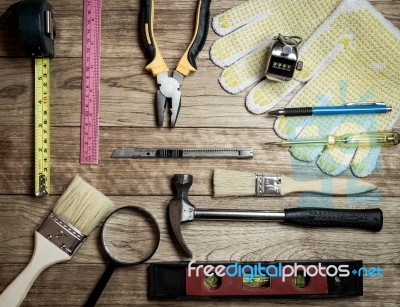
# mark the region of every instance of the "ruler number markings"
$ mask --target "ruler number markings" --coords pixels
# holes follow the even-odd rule
[[[50,194],[50,62],[48,58],[37,58],[35,61],[35,196],[42,196]]]
[[[84,1],[84,10],[83,49],[84,51],[83,56],[82,91],[81,131],[81,164],[97,164],[98,160],[98,120],[99,90],[99,85],[100,81],[99,76],[100,54],[101,1],[93,0]]]

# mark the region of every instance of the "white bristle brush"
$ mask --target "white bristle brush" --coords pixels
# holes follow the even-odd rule
[[[213,184],[215,197],[234,196],[282,196],[294,193],[308,192],[333,195],[347,195],[363,193],[376,189],[376,186],[364,180],[343,178],[330,178],[308,181],[296,181],[286,176],[277,175],[259,174],[249,172],[245,172],[216,169],[214,172]]]
[[[40,274],[48,267],[54,264],[70,260],[74,254],[94,228],[111,212],[113,204],[110,199],[97,190],[78,176],[76,176],[63,194],[59,199],[54,209],[43,222],[39,228],[35,233],[35,248],[30,262],[14,281],[6,288],[0,296],[0,306],[4,306],[11,307],[18,306],[22,303],[34,282]]]

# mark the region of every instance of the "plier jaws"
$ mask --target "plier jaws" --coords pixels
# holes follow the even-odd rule
[[[153,30],[154,12],[154,0],[141,0],[141,7],[140,32],[146,58],[149,59],[145,69],[151,72],[153,76],[156,76],[159,87],[157,91],[157,124],[163,127],[164,116],[165,110],[169,101],[171,101],[171,117],[170,126],[174,127],[180,110],[181,102],[181,93],[180,89],[184,77],[197,70],[196,61],[197,56],[203,47],[206,40],[209,24],[209,20],[210,14],[209,9],[211,0],[198,0],[197,5],[197,10],[195,16],[195,27],[192,39],[189,45],[180,59],[171,77],[167,74],[169,70],[162,56],[159,48],[156,42]]]
[[[180,87],[182,84],[184,76],[176,70],[173,73],[172,77],[168,76],[168,72],[163,72],[157,75],[157,83],[159,84],[159,88],[157,91],[157,123],[159,126],[163,126],[164,118],[164,114],[169,102],[170,102],[170,127],[175,127],[176,122],[179,114],[181,103],[181,94]]]

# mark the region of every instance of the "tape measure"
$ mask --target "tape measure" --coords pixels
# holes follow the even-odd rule
[[[82,96],[81,119],[81,147],[80,164],[98,164],[99,130],[99,113],[100,91],[100,53],[101,31],[101,8],[102,4],[101,0],[84,0],[83,31],[82,68]]]
[[[53,6],[46,0],[22,0],[9,7],[5,13],[0,16],[0,25],[11,16],[16,16],[18,20],[18,28],[20,41],[26,53],[30,56],[35,58],[34,63],[35,70],[34,83],[34,89],[35,93],[34,104],[35,125],[34,130],[35,143],[34,164],[35,187],[34,191],[36,196],[44,196],[50,194],[50,58],[54,57],[54,41],[56,34],[53,12]]]
[[[35,58],[35,104],[34,108],[35,118],[35,127],[34,131],[35,137],[35,196],[44,196],[50,194],[50,58]]]

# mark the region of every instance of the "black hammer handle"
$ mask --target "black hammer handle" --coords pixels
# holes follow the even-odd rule
[[[344,227],[357,228],[375,231],[379,231],[382,229],[383,221],[383,215],[381,209],[363,209],[359,210],[351,209],[336,209],[314,208],[293,208],[284,210],[285,214],[284,223],[306,226],[325,227]]]

